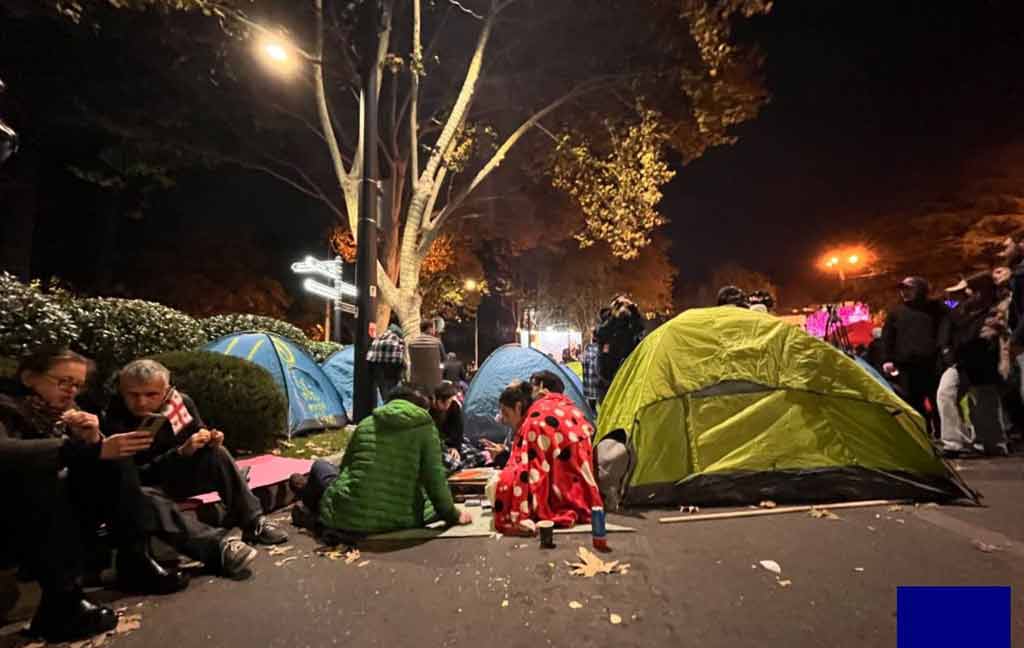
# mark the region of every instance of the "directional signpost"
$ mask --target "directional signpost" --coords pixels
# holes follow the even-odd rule
[[[308,277],[303,284],[304,290],[333,302],[334,309],[332,338],[337,342],[341,342],[341,314],[345,312],[357,316],[357,307],[353,304],[344,302],[344,297],[354,298],[358,297],[358,291],[356,285],[342,281],[343,260],[339,257],[324,261],[308,256],[302,261],[293,263],[291,267],[292,271],[298,274],[307,274],[318,275],[331,280],[332,284],[328,285]]]

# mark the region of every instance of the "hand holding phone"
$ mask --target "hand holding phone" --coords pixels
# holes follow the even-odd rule
[[[167,419],[164,415],[157,414],[146,415],[138,429],[140,431],[144,431],[155,436],[163,427],[167,423]]]

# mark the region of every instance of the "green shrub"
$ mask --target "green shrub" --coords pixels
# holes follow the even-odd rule
[[[76,347],[96,362],[100,381],[105,381],[121,367],[134,359],[172,351],[198,349],[205,341],[200,325],[195,319],[179,311],[154,302],[108,298],[89,298],[66,302],[66,306],[81,331]]]
[[[270,317],[247,314],[230,314],[226,315],[219,315],[203,319],[200,323],[208,342],[234,333],[258,331],[273,333],[292,340],[303,347],[308,347],[310,341],[302,330],[287,322]]]
[[[286,397],[267,371],[258,365],[238,358],[210,352],[194,351],[161,354],[153,357],[170,369],[175,386],[187,393],[194,399],[206,424],[225,432],[225,445],[233,452],[263,453],[274,448],[279,437],[286,436],[288,410]]]
[[[334,342],[326,341],[309,341],[306,346],[310,354],[317,363],[323,363],[329,357],[336,352],[342,349],[343,345]]]
[[[79,335],[79,327],[70,314],[66,312],[60,300],[42,292],[37,281],[25,285],[6,272],[0,272],[0,356],[18,358],[44,344],[71,346]]]

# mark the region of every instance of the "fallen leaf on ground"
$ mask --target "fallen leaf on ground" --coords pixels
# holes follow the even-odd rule
[[[868,530],[873,532],[876,531],[876,528],[872,526],[868,526],[867,528]]]
[[[584,607],[582,604],[577,601],[573,600],[575,601],[570,601],[568,605],[572,609],[580,609]]]
[[[287,441],[279,441],[279,445],[287,448],[291,448],[295,447],[295,444]]]
[[[819,519],[840,520],[839,516],[826,509],[822,509],[812,508],[810,512],[809,511],[809,516],[813,518]]]
[[[995,552],[1002,551],[1002,548],[998,546],[986,543],[980,540],[973,540],[972,545],[977,549],[985,553],[991,553]]]
[[[905,524],[905,520],[903,519],[897,518],[895,521],[900,524]]]
[[[612,613],[609,617],[610,623],[614,625],[618,625],[622,623],[622,619],[620,615]]]
[[[890,512],[899,512],[903,510],[903,506],[901,505],[891,505],[886,509]]]
[[[694,513],[698,513],[700,510],[700,508],[696,506],[684,506],[680,508],[680,512]]]
[[[855,567],[854,570],[856,572],[863,572],[866,570],[862,567]]]
[[[507,608],[509,607],[509,603],[508,599],[504,599],[501,604],[502,609],[503,608]]]
[[[793,584],[791,580],[779,580],[777,581],[779,586],[784,588],[789,587]]]
[[[356,566],[360,568],[367,566],[366,565],[370,564],[371,561],[370,560],[366,560],[361,562]]]
[[[361,554],[358,549],[352,549],[345,554],[345,564],[351,564],[360,560]]]
[[[288,563],[299,559],[295,556],[291,556],[283,559],[274,563],[276,567],[281,567]]]
[[[939,504],[934,502],[931,502],[921,505],[921,508],[926,509],[936,509],[941,508]]]
[[[777,504],[773,501],[769,500],[766,500],[759,503],[759,507],[762,508],[769,509],[776,508]]]
[[[628,570],[629,565],[620,565],[619,561],[606,562],[584,547],[578,547],[577,554],[580,562],[574,563],[567,563],[569,566],[574,568],[571,573],[574,575],[581,575],[590,579],[597,574],[602,573],[606,574],[621,573],[623,569]]]
[[[781,574],[782,570],[780,565],[776,561],[772,560],[763,560],[759,562],[761,567],[775,574]]]
[[[269,548],[269,555],[273,556],[282,555],[286,554],[294,549],[294,547],[289,545],[284,546],[277,546]]]

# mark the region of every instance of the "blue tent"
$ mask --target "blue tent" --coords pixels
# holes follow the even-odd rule
[[[335,352],[321,364],[321,368],[340,395],[346,408],[346,413],[349,420],[353,420],[354,384],[355,360],[354,345],[349,345]],[[382,404],[378,393],[377,398],[378,404]]]
[[[874,378],[878,382],[883,386],[890,391],[895,391],[891,383],[873,366],[863,358],[854,354],[852,355],[848,354],[857,364]]]
[[[295,343],[285,338],[271,334],[258,332],[230,334],[206,345],[204,350],[241,358],[259,365],[266,369],[286,395],[289,409],[288,422],[288,437],[327,428],[344,426],[348,421],[342,398],[326,375],[311,357]]]
[[[494,420],[499,412],[498,399],[502,390],[513,380],[528,380],[533,373],[544,370],[552,371],[562,379],[565,385],[565,394],[572,399],[593,425],[597,418],[585,400],[579,380],[571,371],[560,366],[543,353],[533,348],[525,348],[515,344],[510,344],[499,348],[490,355],[482,365],[470,385],[463,408],[465,434],[467,441],[475,442],[482,438],[500,441],[505,438],[508,429]]]

